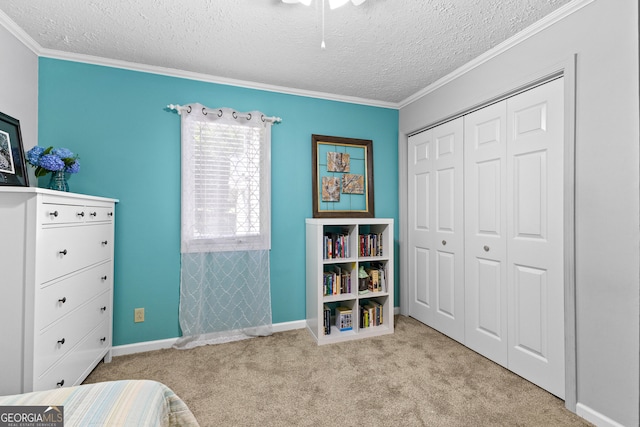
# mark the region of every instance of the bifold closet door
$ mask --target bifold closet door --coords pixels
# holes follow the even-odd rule
[[[508,196],[507,207],[508,262],[507,271],[509,310],[509,369],[561,398],[565,395],[564,326],[564,160],[564,84],[561,78],[507,99],[507,192]]]
[[[408,151],[408,268],[411,316],[462,343],[561,398],[565,392],[564,309],[564,81],[559,78],[468,114],[460,118],[410,137]]]
[[[563,118],[563,79],[557,79],[465,116],[465,345],[558,396],[564,398],[564,321],[563,184],[564,123]]]
[[[409,142],[408,171],[409,263],[410,315],[415,318],[460,342],[464,341],[464,275],[463,174],[463,120],[459,118],[410,137]]]
[[[507,126],[506,122],[507,112],[506,101],[502,101],[464,116],[465,139],[464,168],[465,193],[465,345],[499,364],[507,367],[508,342],[507,257],[507,190]]]

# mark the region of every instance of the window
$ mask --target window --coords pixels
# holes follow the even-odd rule
[[[255,118],[249,114],[245,117],[231,111],[218,110],[222,115],[211,113],[205,114],[205,108],[200,115],[194,108],[192,113],[183,113],[182,158],[182,252],[204,252],[269,249],[270,245],[270,126],[259,117]]]

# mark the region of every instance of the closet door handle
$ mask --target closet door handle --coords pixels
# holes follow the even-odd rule
[[[445,246],[446,246],[447,243],[446,240],[442,240],[442,245]]]
[[[485,245],[483,248],[485,252],[489,252],[490,248],[489,246]]]

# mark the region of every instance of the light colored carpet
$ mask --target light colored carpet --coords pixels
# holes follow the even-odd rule
[[[202,426],[435,426],[585,426],[592,425],[565,409],[563,401],[412,318],[397,315],[394,335],[319,346],[306,329],[277,333],[271,336],[186,350],[168,349],[117,357],[109,364],[100,363],[84,383],[123,379],[152,379],[166,384],[186,402]]]

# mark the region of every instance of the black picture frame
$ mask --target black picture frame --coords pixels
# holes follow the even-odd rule
[[[373,140],[349,138],[312,134],[312,194],[313,218],[375,218],[374,209],[373,155]],[[358,194],[346,194],[346,197],[354,197],[355,203],[336,203],[323,201],[323,189],[322,178],[331,176],[336,177],[343,175],[341,171],[334,172],[328,169],[328,160],[325,160],[327,150],[348,154],[352,153],[349,162],[353,162],[353,170],[349,171],[362,176],[362,192]],[[341,189],[341,197],[345,196]],[[353,154],[357,154],[357,161]]]
[[[28,175],[25,162],[25,157],[22,140],[19,120],[0,112],[0,186],[21,186],[25,187],[29,186]]]

